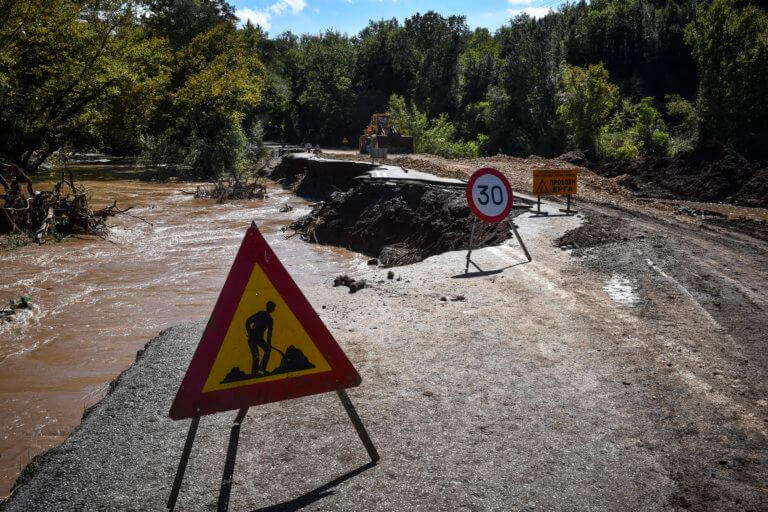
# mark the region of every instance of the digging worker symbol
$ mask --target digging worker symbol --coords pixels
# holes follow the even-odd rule
[[[276,306],[272,301],[267,301],[265,311],[260,311],[250,317],[246,321],[246,330],[248,338],[248,343],[252,356],[252,375],[257,375],[257,373],[266,374],[270,355],[272,348],[273,320],[270,314],[275,310]],[[259,348],[263,354],[259,360]]]

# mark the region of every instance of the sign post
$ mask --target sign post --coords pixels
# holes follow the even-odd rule
[[[466,193],[468,205],[475,216],[471,230],[465,273],[467,274],[470,263],[480,270],[478,266],[470,260],[473,247],[475,230],[478,219],[490,223],[498,223],[506,220],[524,252],[529,262],[533,261],[514,223],[509,220],[508,216],[513,207],[514,197],[511,186],[505,176],[497,169],[486,167],[476,170],[467,182]]]
[[[175,506],[201,416],[235,409],[240,410],[234,422],[238,425],[244,420],[248,407],[320,393],[336,391],[372,461],[379,461],[379,456],[344,388],[360,385],[360,376],[254,224],[247,232],[207,325],[174,400],[169,415],[173,420],[192,419],[167,506],[171,511]]]
[[[538,196],[537,209],[532,216],[548,215],[548,212],[542,212],[540,208],[541,200],[541,196],[546,195],[567,195],[567,205],[566,209],[559,209],[567,215],[571,215],[579,212],[575,210],[571,210],[571,195],[578,193],[578,179],[579,169],[537,169],[533,171],[533,193]]]

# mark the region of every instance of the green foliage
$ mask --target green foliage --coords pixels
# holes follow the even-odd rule
[[[660,156],[666,154],[670,143],[670,136],[660,113],[653,105],[653,98],[647,97],[641,99],[640,103],[634,105],[628,100],[624,100],[620,109],[607,124],[600,128],[598,147],[601,156],[610,158],[623,159],[633,159],[642,156]]]
[[[0,83],[0,157],[33,172],[55,151],[67,143],[78,143],[92,138],[91,124],[100,103],[126,77],[127,69],[123,64],[130,38],[122,35],[130,32],[136,21],[131,5],[116,0],[99,2],[60,0],[3,0],[0,4]]]
[[[594,0],[589,3],[572,4],[566,10],[573,24],[566,37],[567,54],[566,59],[572,65],[584,66],[593,63],[602,62],[623,94],[635,98],[649,95],[658,97],[671,92],[692,96],[695,90],[695,65],[684,43],[683,29],[693,18],[693,3],[689,0]]]
[[[670,133],[669,152],[670,156],[674,156],[679,153],[689,151],[695,148],[698,138],[698,118],[695,105],[691,102],[682,98],[678,95],[666,95],[666,111]]]
[[[400,134],[413,137],[415,149],[418,153],[421,149],[425,133],[428,127],[427,116],[418,110],[412,102],[408,107],[403,97],[394,94],[390,97],[387,111],[391,117],[391,121],[400,133]]]
[[[443,114],[427,123],[426,115],[418,110],[413,103],[408,107],[404,99],[397,95],[391,95],[388,108],[392,122],[402,134],[414,137],[415,152],[433,154],[450,158],[470,158],[479,156],[481,144],[487,143],[487,136],[480,137],[477,141],[464,142],[457,138],[457,130],[454,124]]]
[[[341,138],[355,139],[355,135],[362,126],[353,131],[349,127],[349,99],[352,93],[355,49],[348,36],[329,31],[319,36],[301,36],[297,50],[297,67],[298,79],[295,83],[298,115],[302,130],[312,143],[337,144]]]
[[[768,102],[766,98],[766,84],[768,80],[768,15],[761,8],[751,5],[739,8],[734,0],[715,0],[707,7],[702,5],[697,12],[696,20],[686,28],[686,40],[698,65],[700,76],[698,104],[702,136],[706,142],[732,142],[743,145],[760,144],[768,134]]]
[[[446,18],[433,11],[422,14],[417,14],[405,20],[404,27],[405,36],[411,47],[411,59],[417,65],[414,79],[411,85],[411,96],[417,105],[431,118],[435,118],[444,113],[453,116],[457,110],[458,59],[465,47],[469,34],[469,29],[463,16],[450,16]]]
[[[246,172],[258,156],[260,138],[338,145],[343,138],[355,142],[373,113],[389,110],[398,129],[415,137],[417,150],[456,157],[495,153],[555,155],[568,148],[599,150],[603,155],[629,157],[685,151],[705,143],[728,143],[758,149],[768,134],[768,107],[765,90],[768,79],[768,15],[753,2],[738,0],[689,1],[685,0],[596,0],[566,4],[539,20],[520,14],[493,34],[483,27],[470,31],[463,16],[444,16],[431,11],[406,18],[372,21],[355,37],[331,31],[298,37],[288,32],[272,38],[249,23],[237,29],[233,7],[225,0],[139,0],[145,14],[139,15],[130,0],[0,0],[0,157],[32,171],[58,150],[98,149],[121,154],[141,152],[148,161],[192,165],[201,176]],[[665,119],[653,106],[666,97]],[[261,133],[253,139],[245,129],[255,124]],[[628,100],[616,111],[620,92]]]
[[[198,175],[214,179],[222,174],[239,173],[247,166],[247,151],[248,143],[243,127],[247,112],[257,108],[261,98],[263,67],[256,53],[248,51],[250,33],[237,31],[233,25],[225,21],[216,24],[195,36],[172,56],[170,81],[166,89],[162,108],[158,109],[152,121],[155,129],[162,129],[159,136],[146,140],[145,160],[189,165]]]
[[[579,149],[596,150],[596,137],[601,126],[605,122],[618,101],[618,87],[610,82],[607,70],[601,64],[589,66],[585,69],[565,64],[563,68],[560,81],[559,102],[557,109],[557,116],[565,131],[569,147],[573,149]]]

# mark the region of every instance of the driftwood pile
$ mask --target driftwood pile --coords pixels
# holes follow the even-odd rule
[[[14,165],[0,163],[0,234],[19,234],[33,237],[39,243],[43,243],[50,237],[59,240],[72,234],[94,235],[106,239],[107,231],[106,218],[130,210],[130,208],[122,210],[116,207],[116,202],[109,206],[95,211],[90,209],[87,191],[82,185],[76,184],[70,170],[67,178],[63,175],[50,191],[36,191],[31,180],[21,169]],[[2,176],[4,174],[11,176],[10,182]]]
[[[260,177],[250,177],[246,178],[232,177],[221,178],[209,184],[197,186],[196,190],[193,194],[196,199],[214,199],[220,204],[226,201],[231,200],[263,199],[267,197],[267,191],[264,179]]]

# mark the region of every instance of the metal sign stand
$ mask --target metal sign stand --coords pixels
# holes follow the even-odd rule
[[[537,210],[533,212],[534,213],[530,216],[545,216],[549,215],[549,212],[543,211],[541,209],[541,196],[537,196]]]
[[[477,222],[477,218],[475,218],[472,225],[471,229],[468,253],[466,257],[465,275],[468,274],[469,265],[472,264],[478,271],[482,272],[481,268],[471,260],[471,255],[473,247],[474,234]],[[523,250],[528,261],[531,262],[532,258],[523,240],[518,231],[517,226],[511,219],[507,218],[507,221],[518,242]]]
[[[513,221],[508,218],[507,220],[510,226],[510,227],[524,252],[528,261],[528,262],[532,262],[532,258],[529,253],[526,246],[523,241],[518,231],[517,226]]]
[[[571,194],[567,195],[567,205],[566,209],[559,209],[559,211],[563,212],[567,215],[566,216],[570,215],[574,215],[578,213],[578,211],[576,210],[571,210]]]
[[[468,253],[467,252],[466,261],[465,273],[467,275],[470,263],[479,271],[483,271],[470,259],[473,247],[474,234],[477,222],[477,218],[475,216],[471,229]]]
[[[172,512],[175,507],[191,452],[199,423],[200,417],[198,416],[192,418],[185,443],[172,488],[167,504],[167,509]],[[337,393],[356,431],[374,464],[381,458],[380,457],[368,433],[348,395],[345,389],[338,388]],[[248,407],[239,410],[233,424],[238,425],[242,423],[247,413]]]

